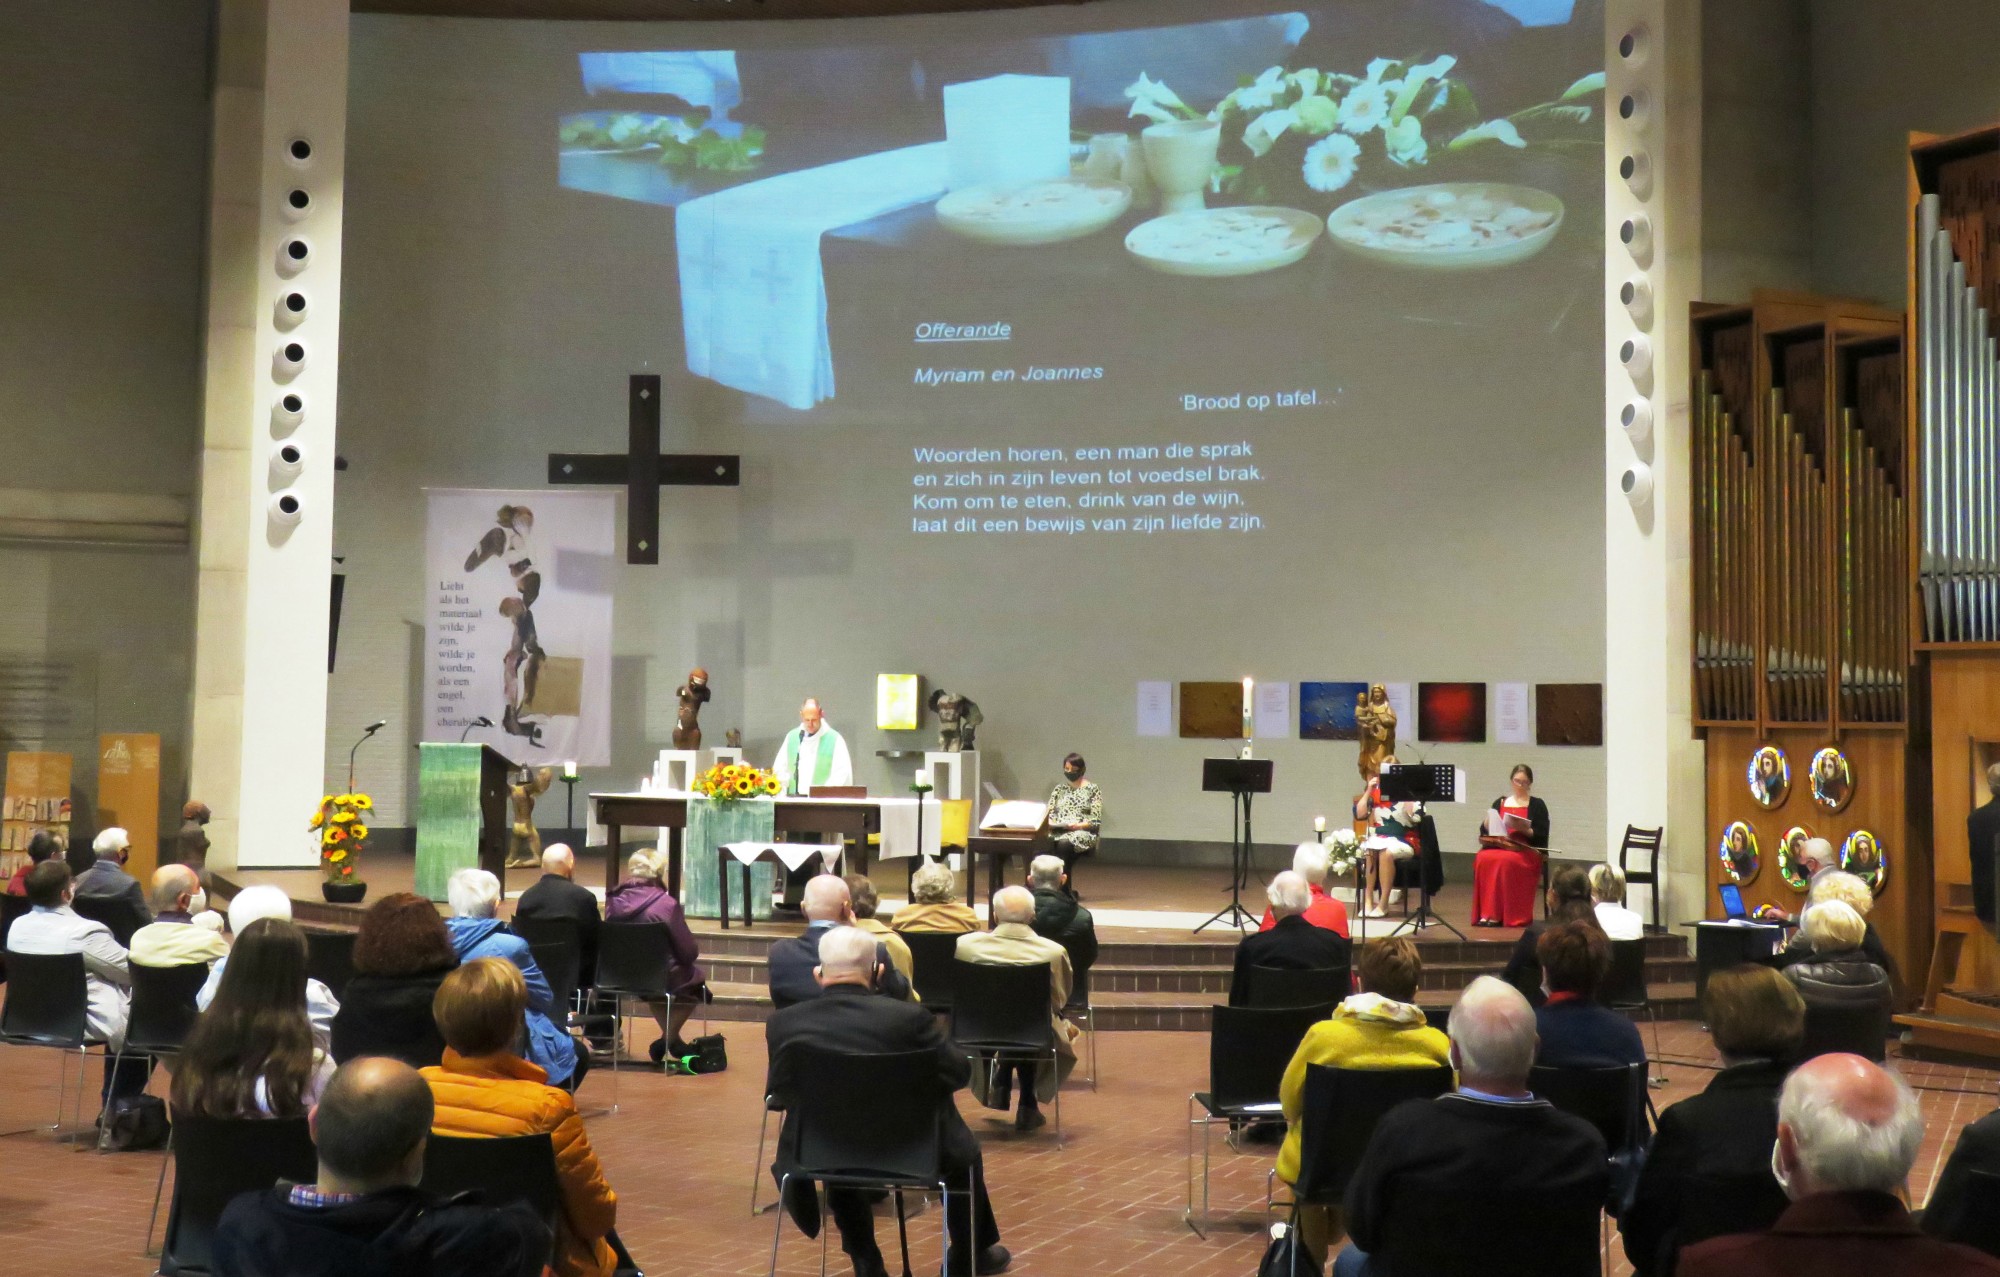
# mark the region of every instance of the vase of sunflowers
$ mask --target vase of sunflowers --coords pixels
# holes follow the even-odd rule
[[[773,773],[750,765],[737,763],[718,763],[700,774],[694,781],[693,788],[696,793],[717,803],[726,803],[755,798],[774,797],[782,792],[782,784]]]
[[[369,835],[365,814],[372,809],[372,801],[366,793],[347,792],[324,797],[309,825],[319,837],[323,898],[330,903],[358,903],[366,897],[367,885],[358,875],[358,855]]]

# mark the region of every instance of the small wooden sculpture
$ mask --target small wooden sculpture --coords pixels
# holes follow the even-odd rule
[[[690,672],[687,681],[675,691],[679,705],[676,724],[671,736],[674,748],[682,750],[698,750],[701,746],[702,735],[698,719],[701,707],[710,699],[711,694],[707,684],[708,676],[704,668],[697,667]]]
[[[507,864],[508,868],[539,866],[542,847],[533,817],[536,799],[550,788],[554,779],[553,768],[544,767],[536,770],[522,769],[510,787],[509,799],[512,816]]]

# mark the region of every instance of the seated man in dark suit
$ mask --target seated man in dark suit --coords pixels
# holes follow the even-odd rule
[[[2000,1111],[1995,1111],[1965,1126],[1937,1181],[1922,1217],[1922,1227],[1929,1234],[1940,1237],[1962,1236],[1973,1223],[1971,1216],[1983,1207],[1969,1197],[1973,1171],[2000,1176]]]
[[[212,1270],[217,1277],[343,1277],[364,1272],[424,1273],[429,1277],[529,1277],[542,1273],[552,1242],[550,1230],[524,1201],[501,1208],[439,1200],[418,1188],[434,1113],[432,1091],[416,1071],[400,1061],[365,1056],[339,1068],[310,1115],[318,1159],[317,1182],[245,1192],[224,1210],[215,1232]]]
[[[1479,977],[1461,995],[1450,1016],[1451,1055],[1460,1087],[1434,1100],[1408,1100],[1383,1115],[1347,1188],[1344,1205],[1351,1246],[1335,1260],[1334,1277],[1436,1272],[1567,1277],[1597,1273],[1597,1221],[1610,1184],[1604,1139],[1593,1125],[1532,1096],[1526,1084],[1537,1046],[1534,1010],[1516,989],[1492,977]],[[1455,1218],[1461,1226],[1447,1231],[1438,1221]]]
[[[947,1217],[947,1273],[990,1275],[1005,1271],[1012,1257],[1001,1244],[983,1179],[983,1161],[979,1146],[951,1098],[969,1082],[970,1067],[966,1056],[945,1037],[932,1014],[918,1005],[877,995],[879,982],[894,971],[874,937],[849,925],[816,929],[817,963],[812,975],[824,994],[777,1011],[766,1024],[770,1073],[766,1090],[788,1112],[779,1136],[773,1174],[778,1177],[797,1167],[797,1134],[792,1117],[797,1095],[811,1090],[815,1079],[800,1072],[786,1047],[797,1044],[850,1053],[934,1052],[938,1064],[935,1101],[942,1129],[944,1172],[953,1189]],[[887,1277],[867,1197],[856,1189],[829,1189],[827,1203],[857,1277]],[[807,1236],[817,1236],[820,1223],[811,1185],[794,1183],[786,1207]],[[821,876],[813,884],[840,879]],[[811,883],[804,898],[810,908]]]
[[[516,903],[514,918],[544,921],[567,921],[576,925],[579,942],[579,987],[588,987],[594,983],[598,930],[602,922],[597,897],[588,889],[574,883],[575,858],[571,848],[558,842],[549,846],[542,854],[543,876],[525,891]]]
[[[1681,1251],[1679,1277],[1772,1277],[1813,1274],[1817,1277],[1981,1277],[2000,1273],[2000,1261],[1968,1247],[1944,1242],[1920,1232],[1900,1197],[1924,1139],[1924,1120],[1916,1094],[1900,1078],[1854,1054],[1821,1055],[1794,1069],[1781,1091],[1773,1168],[1791,1203],[1769,1232],[1713,1238]]]
[[[1275,876],[1266,892],[1275,923],[1270,930],[1246,934],[1237,948],[1228,1000],[1231,1006],[1248,1005],[1252,967],[1300,970],[1319,970],[1349,967],[1351,950],[1349,941],[1334,931],[1313,925],[1305,915],[1313,902],[1308,882],[1297,872],[1286,871]]]
[[[134,931],[153,920],[143,887],[124,867],[130,856],[129,835],[122,827],[109,827],[99,832],[90,849],[93,855],[92,863],[75,877],[76,896],[116,903],[130,921],[129,929],[112,928],[122,943],[127,943]]]
[[[855,925],[849,890],[842,878],[829,874],[817,874],[808,881],[801,897],[801,909],[809,924],[804,934],[776,941],[768,951],[767,966],[770,994],[774,1007],[778,1010],[819,997],[820,987],[813,974],[818,962],[818,944],[825,933],[834,927]],[[876,988],[895,999],[908,1000],[912,992],[908,979],[895,969],[886,946],[881,946],[881,960],[887,969]]]
[[[1628,1207],[1618,1219],[1627,1254],[1640,1277],[1660,1277],[1673,1272],[1681,1248],[1708,1239],[1690,1192],[1698,1182],[1736,1185],[1739,1227],[1759,1218],[1767,1227],[1782,1212],[1785,1197],[1768,1169],[1776,1136],[1778,1093],[1804,1038],[1805,1004],[1795,988],[1779,973],[1761,965],[1746,964],[1711,973],[1701,998],[1702,1014],[1724,1065],[1702,1092],[1668,1107],[1658,1119],[1657,1130]],[[1754,1196],[1746,1185],[1764,1185]]]

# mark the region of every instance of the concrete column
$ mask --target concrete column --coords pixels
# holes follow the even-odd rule
[[[219,10],[212,130],[203,439],[197,524],[197,596],[191,792],[213,807],[211,865],[311,866],[318,855],[306,825],[322,792],[331,557],[342,184],[349,10],[344,0],[222,0]],[[303,313],[287,307],[293,295],[303,299]],[[293,346],[304,361],[285,358]]]
[[[1701,9],[1699,0],[1610,0],[1606,13],[1607,119],[1605,328],[1606,590],[1606,852],[1613,855],[1626,825],[1665,825],[1663,922],[1697,915],[1702,895],[1703,753],[1692,732],[1690,641],[1689,304],[1701,291]],[[1644,342],[1649,366],[1636,376],[1623,357],[1632,343]],[[1643,283],[1651,304],[1635,307],[1627,303],[1627,283]],[[1648,499],[1634,503],[1624,489],[1633,482],[1651,489]],[[1651,426],[1642,434],[1626,427],[1628,408]],[[1650,911],[1650,901],[1639,888],[1632,907]],[[1627,119],[1619,107],[1629,95],[1635,107]],[[1628,156],[1637,162],[1632,177],[1624,171]]]

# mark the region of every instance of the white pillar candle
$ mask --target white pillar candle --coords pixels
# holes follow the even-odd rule
[[[1316,834],[1324,834],[1327,826],[1327,821],[1325,816],[1321,815],[1315,817],[1313,823]]]

